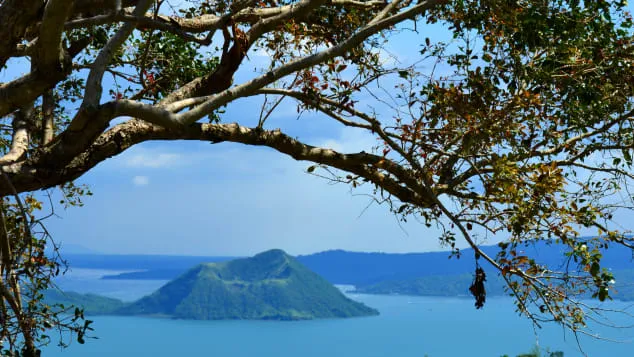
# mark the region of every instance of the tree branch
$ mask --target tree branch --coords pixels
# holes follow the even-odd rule
[[[17,45],[23,38],[27,29],[34,24],[37,20],[39,12],[44,4],[42,0],[5,0],[0,6],[0,69],[3,68],[7,61],[15,50]]]
[[[429,206],[432,202],[430,197],[424,197],[399,183],[396,178],[401,177],[405,178],[409,174],[395,163],[382,157],[364,152],[349,154],[343,154],[330,149],[320,148],[305,144],[284,134],[278,130],[268,131],[257,128],[249,128],[233,124],[201,124],[197,123],[187,127],[176,129],[160,127],[136,119],[116,126],[101,135],[89,149],[77,156],[66,167],[58,168],[50,165],[50,161],[34,158],[28,159],[22,163],[6,166],[5,170],[10,177],[14,188],[19,192],[31,190],[35,187],[51,187],[77,178],[102,161],[119,154],[130,147],[141,142],[152,140],[187,140],[208,141],[213,143],[232,142],[258,146],[267,146],[292,157],[297,160],[305,160],[330,166],[363,177],[380,186],[403,202],[408,202],[423,206]],[[48,160],[55,160],[57,155],[61,155],[63,149],[52,149]],[[0,195],[12,192],[12,188],[0,183]],[[62,156],[58,161],[64,161]]]
[[[125,23],[119,30],[108,42],[102,49],[94,62],[86,82],[86,88],[83,100],[77,115],[69,125],[68,130],[75,131],[79,131],[83,129],[89,117],[85,112],[94,110],[98,105],[101,98],[102,90],[102,80],[106,67],[110,62],[116,51],[132,33],[136,25],[131,23]],[[148,10],[153,1],[151,0],[140,0],[134,11],[134,16],[141,16]]]
[[[53,91],[49,90],[43,95],[42,102],[42,140],[41,145],[43,146],[47,144],[52,141],[54,133],[54,112],[55,104],[54,100]]]
[[[206,102],[182,115],[181,119],[184,124],[192,123],[207,115],[223,105],[235,99],[251,95],[255,91],[285,76],[290,74],[344,54],[353,48],[359,45],[369,37],[381,31],[407,19],[412,19],[437,5],[444,3],[447,0],[429,0],[420,2],[416,5],[395,15],[365,26],[356,33],[346,40],[330,48],[315,54],[298,59],[290,62],[270,71],[267,73],[250,81],[226,90],[218,94],[213,96]]]
[[[59,82],[66,78],[72,69],[71,62],[72,58],[88,45],[89,38],[83,38],[71,43],[67,51],[68,55],[64,57],[64,61],[60,63],[61,67],[53,70],[40,70],[36,68],[27,74],[8,83],[0,84],[0,117],[5,116],[22,107],[33,102],[46,91],[54,87]]]
[[[0,158],[0,166],[16,162],[24,157],[28,148],[29,142],[29,128],[33,113],[33,107],[29,105],[22,108],[14,115],[13,124],[13,133],[11,147],[10,151]]]
[[[66,19],[70,14],[73,4],[73,0],[48,0],[45,7],[43,18],[40,28],[39,37],[37,43],[37,55],[34,60],[37,69],[41,71],[50,71],[59,70],[64,60],[65,53],[62,44],[62,34],[64,30],[64,23]]]

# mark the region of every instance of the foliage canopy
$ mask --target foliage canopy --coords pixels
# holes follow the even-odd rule
[[[21,307],[19,284],[38,290],[49,285],[48,270],[59,266],[42,258],[31,275],[30,265],[40,257],[46,238],[34,238],[32,210],[41,204],[28,192],[60,186],[75,202],[85,192],[69,183],[99,163],[137,144],[152,140],[193,140],[267,146],[293,158],[315,163],[307,171],[354,186],[372,185],[377,199],[402,218],[415,217],[444,229],[440,241],[455,249],[456,240],[464,240],[475,249],[479,262],[497,269],[517,303],[518,311],[537,322],[553,320],[574,331],[584,331],[586,320],[595,310],[575,298],[589,291],[600,300],[610,299],[612,274],[601,267],[601,250],[614,243],[631,247],[632,239],[613,219],[616,212],[633,208],[628,189],[632,179],[633,57],[632,18],[624,1],[424,0],[290,0],[188,1],[179,9],[166,0],[0,0],[0,70],[16,78],[0,85],[0,115],[4,156],[0,157],[3,224],[0,228],[2,259],[2,312],[5,324],[13,320],[18,328],[2,331],[0,337],[14,351],[15,334],[23,334],[27,354],[35,351],[43,322],[34,317],[39,313]],[[318,112],[323,117],[376,137],[379,143],[373,152],[346,153],[307,144],[286,134],[284,128],[270,130],[266,122],[283,97],[295,100],[299,110]],[[382,61],[380,47],[407,29],[418,33],[420,57],[413,65],[401,66]],[[551,239],[568,246],[566,269],[556,271],[521,253],[518,246],[540,239]],[[252,96],[266,97],[258,126],[223,123],[222,110],[238,99]],[[235,73],[250,63],[249,54],[256,50],[268,53],[270,62],[246,82],[234,83]],[[478,249],[478,241],[484,234],[506,239],[501,253],[491,257]],[[444,28],[453,35],[450,41],[435,41],[425,34],[431,25]],[[580,238],[579,230],[595,227],[595,237]],[[17,76],[19,65],[31,64],[28,73]],[[361,105],[359,98],[371,96],[374,105]],[[36,295],[27,305],[43,309]],[[395,87],[381,88],[386,81]]]

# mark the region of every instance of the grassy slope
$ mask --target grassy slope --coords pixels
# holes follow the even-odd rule
[[[67,308],[72,306],[83,307],[86,314],[93,315],[98,315],[111,314],[126,305],[120,300],[93,294],[82,294],[74,292],[64,292],[57,290],[51,289],[44,292],[44,298],[47,304],[51,305],[55,304],[59,305],[60,304]]]
[[[337,289],[318,275],[314,273],[280,250],[273,250],[259,254],[252,258],[234,260],[226,262],[200,264],[166,285],[153,294],[119,310],[121,314],[166,315],[186,319],[266,319],[287,320],[375,315],[377,311],[347,298]]]

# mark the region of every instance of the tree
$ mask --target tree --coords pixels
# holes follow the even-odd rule
[[[375,197],[403,220],[413,216],[443,228],[440,240],[459,254],[455,240],[465,240],[476,252],[477,261],[501,274],[520,311],[536,323],[553,320],[574,331],[583,332],[587,318],[597,311],[578,299],[589,292],[601,301],[610,298],[612,274],[601,267],[601,250],[614,243],[632,247],[632,239],[612,221],[615,211],[633,208],[628,189],[632,179],[634,51],[631,19],[625,1],[419,0],[188,1],[185,8],[176,9],[166,0],[50,0],[46,1],[0,0],[0,65],[5,73],[17,73],[16,66],[30,63],[30,72],[0,85],[0,106],[4,151],[0,189],[6,205],[17,205],[33,191],[59,186],[75,199],[84,189],[68,184],[101,162],[137,144],[152,140],[192,140],[266,146],[283,154],[314,163],[307,171],[354,186],[373,186]],[[284,97],[295,100],[299,111],[314,111],[341,124],[379,138],[375,152],[340,153],[330,148],[312,146],[285,134],[283,129],[270,130],[265,122]],[[22,278],[10,280],[35,253],[19,244],[34,233],[13,228],[16,233],[2,234],[4,288],[26,283]],[[378,49],[407,29],[418,33],[420,59],[410,66],[386,65]],[[517,248],[544,239],[567,246],[567,268],[562,272],[540,264]],[[259,122],[255,127],[222,122],[222,108],[250,95],[265,98]],[[249,63],[249,52],[266,50],[271,62],[248,81],[234,84],[235,73]],[[505,238],[500,255],[488,256],[478,248],[478,233]],[[484,303],[486,276],[478,263],[472,290],[479,304]],[[434,41],[425,34],[429,25],[442,26],[454,36],[450,41]],[[37,350],[32,336],[40,333],[21,324],[28,354]],[[580,238],[579,231],[583,227],[597,228],[594,238]],[[19,324],[30,318],[17,305],[12,311]],[[19,289],[1,293],[7,302],[20,296]],[[28,216],[20,223],[4,223],[8,227],[23,227],[34,220]],[[359,104],[359,96],[374,97],[373,106]]]

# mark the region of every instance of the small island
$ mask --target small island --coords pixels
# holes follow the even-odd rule
[[[168,283],[152,294],[129,304],[118,306],[110,301],[102,312],[92,307],[85,312],[95,314],[105,314],[167,317],[181,319],[211,320],[228,319],[279,320],[301,320],[321,318],[341,318],[378,315],[378,311],[348,298],[330,283],[281,250],[276,249],[261,253],[251,258],[237,259],[229,261],[199,264],[182,275]],[[72,296],[82,302],[76,295]],[[71,300],[66,303],[75,303]]]

